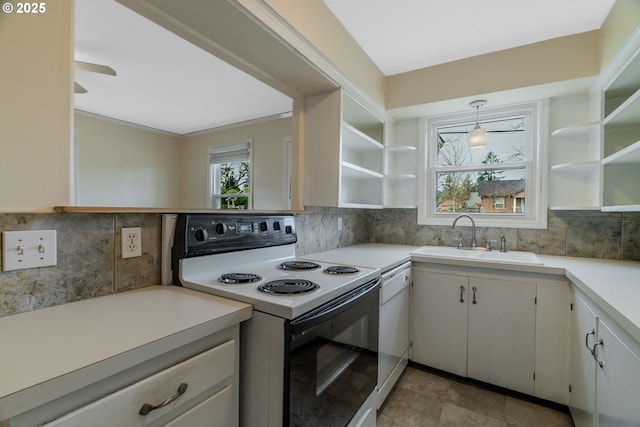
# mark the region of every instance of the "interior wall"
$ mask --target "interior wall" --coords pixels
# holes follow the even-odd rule
[[[171,207],[183,207],[181,187],[181,142],[180,137],[154,130],[138,127],[122,122],[83,113],[75,112],[77,171],[77,203],[81,206]]]
[[[600,32],[600,53],[601,67],[604,67],[612,58],[633,30],[640,25],[640,1],[636,0],[617,0],[614,5],[602,26]]]
[[[489,93],[593,76],[599,74],[598,30],[560,38],[442,64],[392,76],[387,78],[387,108],[391,109],[435,102],[475,95]]]
[[[207,208],[208,156],[208,145],[224,145],[248,139],[253,139],[253,166],[252,189],[254,209],[283,209],[285,200],[283,192],[284,156],[284,138],[291,137],[292,127],[291,117],[287,117],[259,122],[243,126],[229,127],[188,137],[183,139],[181,149],[184,156],[184,184],[183,188],[185,206],[192,208]]]
[[[332,13],[322,0],[291,1],[287,0],[264,0],[268,5],[308,41],[348,76],[351,81],[362,89],[372,98],[381,105],[385,105],[385,78],[383,74]]]
[[[11,212],[50,210],[53,206],[70,204],[70,159],[72,108],[71,62],[73,55],[73,0],[57,0],[46,3],[46,13],[36,14],[0,13],[0,130],[1,134],[0,177],[0,211]]]

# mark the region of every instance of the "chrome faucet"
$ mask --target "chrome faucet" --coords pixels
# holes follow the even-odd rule
[[[506,239],[504,235],[500,237],[500,252],[507,252],[506,245]]]
[[[471,216],[465,214],[457,216],[453,222],[453,223],[451,228],[454,229],[458,220],[461,218],[465,217],[469,219],[471,223],[472,229],[472,238],[471,245],[472,249],[477,247],[476,234],[476,227],[475,222]]]

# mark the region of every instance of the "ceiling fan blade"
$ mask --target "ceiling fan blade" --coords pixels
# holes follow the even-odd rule
[[[93,72],[107,75],[116,76],[116,71],[112,68],[108,66],[104,65],[97,64],[79,61],[75,61],[75,69],[85,71]]]
[[[74,82],[74,93],[81,94],[87,93],[87,90],[82,86],[76,82]]]

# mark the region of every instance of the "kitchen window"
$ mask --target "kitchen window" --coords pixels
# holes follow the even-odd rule
[[[209,206],[215,209],[252,209],[251,180],[251,151],[252,139],[226,145],[209,146],[208,150],[209,160]]]
[[[538,101],[490,109],[484,108],[479,111],[479,125],[486,130],[486,147],[468,148],[469,132],[476,126],[476,112],[472,110],[466,113],[440,115],[423,119],[423,139],[421,143],[421,159],[419,193],[418,220],[419,224],[450,225],[456,216],[463,214],[471,214],[479,225],[518,228],[546,228],[546,161],[547,101]]]

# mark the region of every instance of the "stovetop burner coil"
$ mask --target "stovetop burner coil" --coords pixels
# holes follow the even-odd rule
[[[320,268],[320,265],[314,262],[308,261],[294,260],[292,261],[287,261],[283,262],[277,266],[278,269],[285,270],[312,270]]]
[[[251,283],[256,282],[262,280],[262,277],[256,274],[250,273],[226,273],[228,274],[223,274],[219,277],[218,281],[223,283],[230,284],[236,284]]]
[[[317,284],[308,280],[300,279],[279,279],[262,284],[258,288],[261,292],[276,294],[297,294],[311,292],[320,288],[321,287]]]
[[[324,271],[325,273],[337,275],[352,274],[358,273],[360,270],[357,268],[350,266],[328,266]]]

